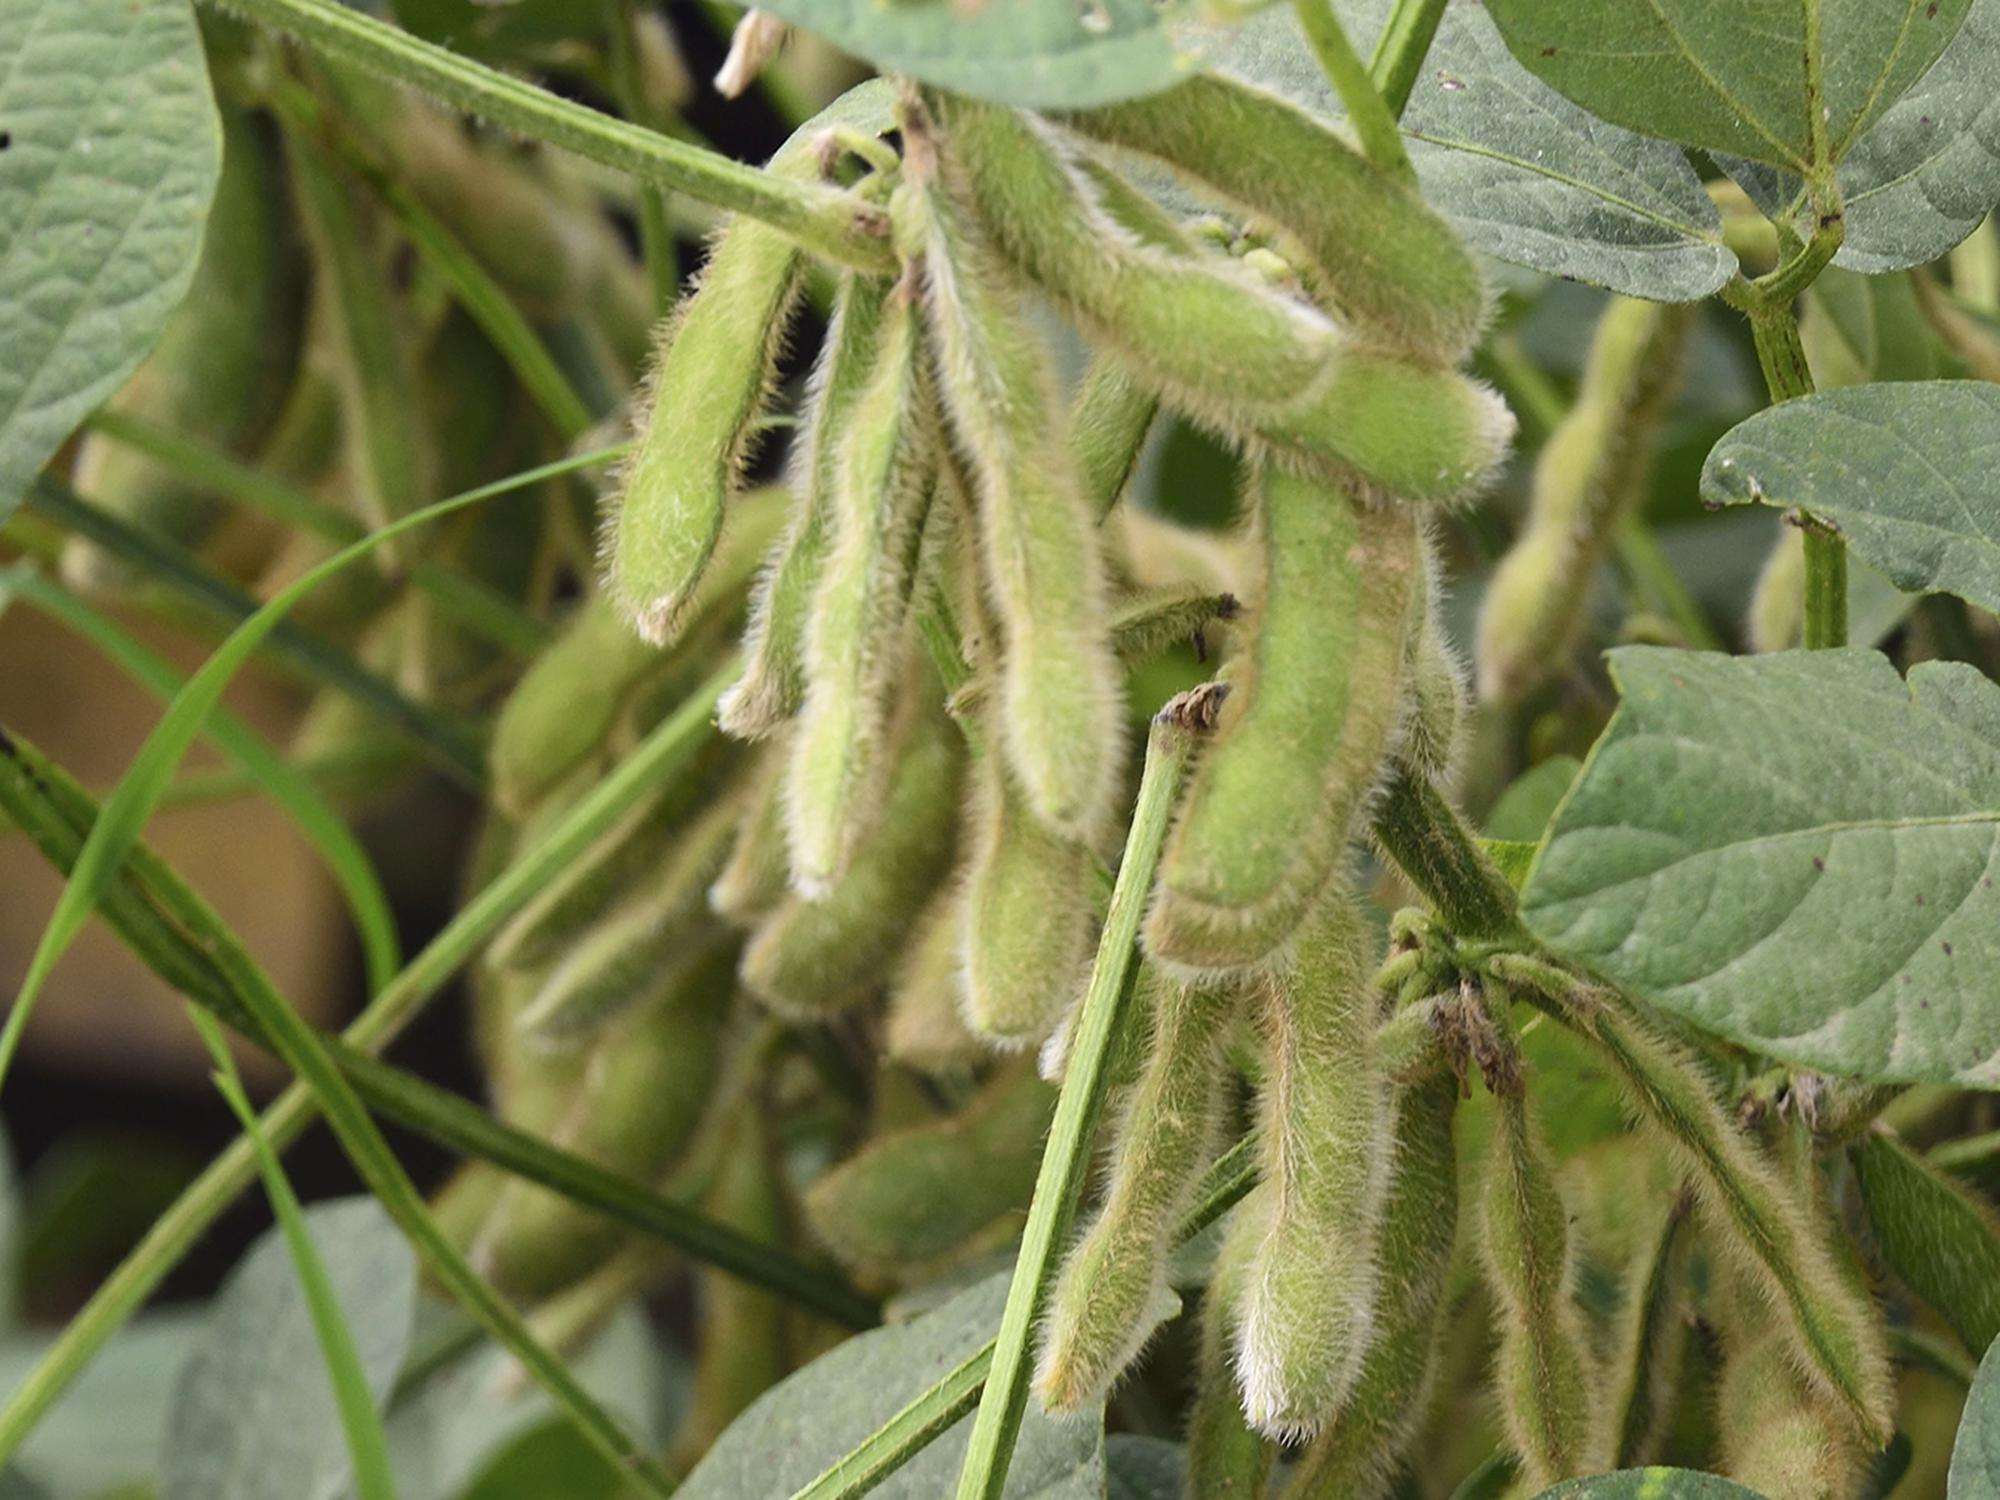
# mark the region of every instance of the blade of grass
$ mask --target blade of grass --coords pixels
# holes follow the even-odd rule
[[[841,190],[777,176],[580,105],[329,0],[209,0],[212,4],[291,34],[326,53],[419,90],[512,131],[570,150],[659,186],[764,221],[815,252],[857,269],[883,275],[895,270],[884,218],[877,208]]]
[[[203,726],[203,732],[289,815],[320,854],[347,901],[362,946],[370,994],[390,981],[402,962],[401,949],[388,899],[373,865],[352,832],[303,773],[268,748],[249,727],[218,706]],[[129,675],[160,697],[170,699],[183,683],[181,675],[88,603],[26,567],[0,570],[0,602],[15,594],[93,643]]]
[[[1386,102],[1345,32],[1330,0],[1294,0],[1294,8],[1306,39],[1344,105],[1350,124],[1370,161],[1385,174],[1413,184],[1415,173],[1403,144],[1397,118],[1401,106]]]
[[[215,1060],[214,1082],[253,1144],[267,1194],[291,1255],[321,1349],[354,1468],[355,1491],[361,1500],[394,1500],[396,1492],[386,1438],[350,1327],[332,1287],[330,1277],[307,1228],[302,1209],[277,1156],[262,1133],[223,1035],[213,1018],[192,1005],[188,1013]]]
[[[1380,34],[1370,65],[1370,73],[1391,114],[1400,119],[1449,0],[1399,0]]]
[[[143,419],[101,408],[86,424],[93,431],[143,453],[204,488],[272,516],[290,526],[345,546],[366,535],[366,528],[347,515],[206,446]],[[506,596],[477,578],[420,558],[409,569],[410,582],[428,592],[447,613],[488,640],[520,655],[534,655],[553,639],[553,630]]]
[[[467,788],[478,791],[484,779],[483,753],[477,736],[463,722],[417,702],[333,644],[287,620],[269,636],[273,654],[297,670],[342,692],[406,734],[427,759]],[[26,500],[26,509],[92,541],[143,571],[149,578],[204,615],[232,626],[256,617],[258,602],[235,586],[207,571],[190,553],[171,542],[131,527],[45,475],[38,477]]]
[[[958,1500],[998,1500],[1004,1486],[1027,1395],[1032,1336],[1073,1219],[1088,1167],[1090,1149],[1105,1090],[1106,1065],[1134,966],[1134,945],[1187,760],[1199,735],[1209,727],[1225,690],[1212,685],[1174,699],[1154,718],[1130,827],[1089,982],[1078,1015],[1073,1042],[996,1341],[992,1367],[980,1401],[957,1490]]]
[[[714,704],[740,668],[734,660],[719,669],[533,846],[475,896],[341,1035],[359,1050],[374,1053],[395,1037],[496,930],[714,734]],[[40,1418],[256,1174],[250,1143],[240,1138],[191,1184],[70,1320],[0,1410],[0,1468],[10,1461]],[[316,1116],[314,1097],[303,1085],[293,1084],[260,1117],[267,1137],[281,1150]]]
[[[877,1306],[830,1273],[800,1262],[784,1250],[749,1237],[564,1149],[503,1123],[478,1106],[409,1072],[378,1061],[349,1042],[322,1035],[320,1041],[369,1107],[459,1155],[491,1162],[714,1266],[855,1329],[879,1322]],[[231,930],[168,864],[141,841],[103,891],[98,912],[141,960],[209,1015],[275,1052],[249,1003],[217,965],[214,955],[227,950],[239,971],[256,966]],[[68,873],[99,810],[87,791],[43,753],[16,736],[0,752],[0,801],[58,872]]]
[[[635,0],[602,0],[609,72],[619,107],[631,121],[653,129],[661,124],[649,102],[640,66]],[[677,299],[679,276],[678,256],[667,214],[665,195],[655,184],[645,184],[639,189],[638,216],[642,254],[653,296],[655,316],[665,317]]]

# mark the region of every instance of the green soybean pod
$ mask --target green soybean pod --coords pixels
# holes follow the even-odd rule
[[[1122,767],[1123,679],[1109,641],[1105,570],[1095,526],[1070,449],[1050,370],[1005,271],[960,208],[917,176],[898,189],[899,235],[918,246],[926,321],[945,410],[974,481],[980,558],[986,589],[1001,628],[1000,713],[1006,756],[1036,816],[1055,831],[1086,839],[1099,833],[1109,818]],[[916,121],[910,135],[910,172],[918,172],[935,148]]]
[[[1017,1063],[996,1074],[963,1109],[942,1119],[881,1135],[818,1179],[804,1195],[805,1216],[817,1237],[846,1265],[878,1272],[918,1268],[961,1246],[994,1221],[1023,1210],[1032,1194],[1043,1138],[1054,1110],[1055,1090],[1036,1077],[1031,1067]]]
[[[1412,607],[1413,621],[1406,668],[1407,709],[1399,759],[1434,784],[1448,786],[1452,780],[1466,726],[1471,716],[1465,673],[1448,640],[1440,609],[1440,573],[1434,546],[1427,537],[1423,550],[1424,563]]]
[[[884,979],[913,919],[949,868],[962,758],[942,717],[926,712],[905,733],[876,832],[857,852],[846,877],[820,902],[792,892],[757,926],[743,954],[741,976],[744,987],[778,1014],[816,1020],[861,1001]]]
[[[1733,1314],[1725,1328],[1726,1345],[1716,1401],[1723,1473],[1769,1500],[1824,1500],[1861,1494],[1869,1459],[1845,1414],[1798,1372],[1788,1341],[1748,1295],[1731,1298]]]
[[[1338,489],[1267,466],[1261,473],[1256,525],[1265,560],[1265,577],[1247,628],[1248,649],[1229,663],[1231,692],[1218,727],[1189,780],[1179,817],[1163,855],[1145,937],[1148,954],[1170,967],[1198,973],[1232,972],[1275,961],[1344,853],[1357,813],[1379,777],[1400,720],[1414,593],[1423,574],[1418,523],[1407,511],[1366,507]]]
[[[1259,1187],[1239,1205],[1225,1235],[1202,1305],[1197,1360],[1197,1384],[1187,1428],[1187,1500],[1255,1500],[1263,1494],[1276,1454],[1275,1446],[1247,1423],[1235,1378],[1236,1343],[1247,1265],[1259,1231],[1268,1218],[1269,1190]]]
[[[1387,1086],[1373,1053],[1375,1010],[1364,916],[1343,880],[1337,880],[1318,898],[1285,970],[1260,976],[1255,991],[1268,1068],[1257,1105],[1264,1150],[1263,1178],[1272,1191],[1271,1217],[1246,1273],[1238,1373],[1250,1425],[1267,1435],[1287,1440],[1311,1436],[1336,1417],[1353,1390],[1374,1340],[1381,1287],[1380,1236],[1390,1170],[1390,1104]]]
[[[1035,1388],[1045,1410],[1072,1413],[1101,1400],[1175,1305],[1167,1283],[1167,1262],[1176,1225],[1219,1138],[1231,1075],[1222,1058],[1222,1042],[1236,1010],[1234,993],[1165,983],[1154,996],[1140,1074],[1123,1107],[1108,1154],[1108,1186],[1100,1214],[1065,1258],[1042,1328]]]
[[[828,329],[809,379],[803,409],[804,427],[795,446],[788,478],[795,497],[789,524],[753,587],[743,645],[744,672],[719,701],[719,721],[725,732],[740,739],[763,739],[796,714],[807,693],[806,625],[834,530],[836,461],[854,404],[878,364],[877,351],[891,283],[848,273],[839,284]]]
[[[1117,504],[1131,480],[1158,411],[1158,399],[1115,358],[1099,354],[1087,368],[1071,411],[1071,442],[1085,494],[1096,515],[1103,517]]]
[[[726,922],[737,927],[752,927],[779,905],[790,886],[784,822],[783,793],[786,765],[783,740],[779,740],[760,753],[750,774],[745,809],[732,846],[709,890],[709,907]]]
[[[1605,1467],[1597,1369],[1575,1298],[1576,1258],[1569,1216],[1557,1185],[1554,1163],[1519,1083],[1496,1091],[1493,1138],[1485,1168],[1480,1229],[1481,1262],[1494,1305],[1494,1380],[1500,1413],[1526,1489],[1534,1494],[1567,1477],[1598,1472]]]
[[[258,118],[237,107],[221,109],[223,163],[191,286],[146,360],[106,405],[107,412],[143,419],[239,456],[252,455],[274,429],[298,363],[304,301],[301,257],[283,214],[282,164]],[[78,492],[140,529],[198,548],[225,518],[225,508],[216,497],[135,448],[94,432],[79,442],[74,478]],[[80,537],[65,543],[60,565],[65,581],[83,591],[121,589],[137,581],[130,566]]]
[[[1436,1373],[1449,1303],[1447,1287],[1458,1222],[1458,1182],[1453,1137],[1459,1082],[1446,1071],[1396,1091],[1391,1179],[1383,1212],[1376,1334],[1343,1410],[1302,1453],[1289,1494],[1296,1500],[1378,1500],[1389,1493],[1398,1464],[1425,1414]]]
[[[807,690],[802,712],[790,740],[785,806],[792,883],[810,899],[829,893],[881,811],[893,746],[894,722],[911,662],[909,608],[926,516],[936,481],[931,435],[923,429],[925,399],[917,359],[917,319],[906,295],[898,292],[884,313],[874,366],[849,410],[837,457],[831,509],[832,536],[813,595],[806,633]]]
[[[1480,697],[1487,701],[1516,703],[1566,666],[1586,623],[1591,589],[1618,527],[1643,499],[1657,431],[1680,380],[1694,308],[1614,296],[1597,322],[1575,402],[1546,441],[1534,467],[1525,527],[1497,567],[1482,601],[1477,640]]]
[[[1469,353],[1485,323],[1488,296],[1477,261],[1448,222],[1425,203],[1414,188],[1375,169],[1348,141],[1302,109],[1253,85],[1216,74],[1200,74],[1165,92],[1058,117],[1088,137],[1159,159],[1290,234],[1302,251],[1296,257],[1315,296],[1365,341],[1441,366],[1455,365]]]
[[[884,1029],[884,1049],[889,1060],[934,1077],[965,1074],[988,1055],[988,1048],[964,1021],[961,946],[963,891],[955,887],[936,896],[920,917],[891,979]]]
[[[1613,1329],[1609,1412],[1614,1463],[1621,1468],[1653,1462],[1666,1439],[1689,1342],[1688,1265],[1694,1238],[1690,1197],[1678,1194],[1640,1225],[1638,1250],[1625,1267],[1623,1297]]]

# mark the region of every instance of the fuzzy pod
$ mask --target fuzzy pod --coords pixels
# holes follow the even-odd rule
[[[1073,1413],[1102,1400],[1175,1304],[1166,1277],[1175,1228],[1219,1139],[1232,1076],[1223,1059],[1223,1042],[1236,1010],[1234,993],[1166,984],[1154,995],[1142,1069],[1118,1120],[1108,1154],[1108,1188],[1099,1216],[1066,1256],[1042,1326],[1035,1389],[1045,1410]]]
[[[918,256],[935,377],[957,444],[973,478],[981,572],[1001,636],[999,709],[1006,756],[1035,814],[1053,830],[1086,840],[1102,831],[1111,814],[1123,764],[1123,679],[1109,641],[1106,573],[1095,523],[1075,465],[1051,370],[1009,278],[977,228],[950,197],[920,180],[905,180],[892,209],[900,234]],[[913,123],[910,161],[914,172],[934,146]]]
[[[942,1119],[878,1136],[857,1153],[819,1178],[805,1194],[804,1213],[816,1236],[846,1265],[877,1271],[917,1268],[959,1247],[996,1220],[1024,1210],[1033,1192],[1044,1136],[1053,1113],[1056,1093],[1026,1066],[1013,1065],[994,1076],[962,1110]]]
[[[1007,1048],[1035,1045],[1045,1040],[1072,1001],[1080,995],[1089,972],[1096,921],[1090,848],[1051,830],[1038,820],[993,742],[982,732],[975,747],[971,776],[973,788],[962,834],[969,844],[959,938],[965,1023],[978,1035]]]
[[[962,761],[952,730],[929,712],[916,715],[899,750],[882,813],[873,836],[858,850],[844,879],[824,900],[813,901],[793,892],[758,925],[744,952],[740,974],[745,987],[780,1015],[819,1019],[861,1001],[884,979],[915,915],[944,879],[950,863]]]
[[[1336,488],[1266,467],[1256,525],[1266,559],[1261,596],[1246,627],[1249,648],[1228,667],[1232,691],[1183,796],[1181,813],[1164,852],[1144,938],[1149,955],[1177,969],[1215,974],[1276,962],[1344,852],[1358,817],[1393,747],[1400,721],[1415,592],[1424,576],[1418,522],[1407,512],[1367,507]]]
[[[1427,1410],[1446,1326],[1447,1288],[1458,1224],[1458,1184],[1453,1134],[1459,1082],[1450,1073],[1439,1073],[1396,1093],[1392,1174],[1381,1222],[1381,1279],[1376,1316],[1376,1335],[1341,1414],[1302,1453],[1289,1494],[1296,1500],[1378,1500],[1389,1492],[1397,1467]]]
[[[1349,141],[1297,106],[1250,84],[1215,74],[1200,74],[1165,92],[1059,117],[1086,136],[1161,160],[1288,234],[1298,249],[1287,257],[1299,265],[1316,298],[1364,341],[1442,367],[1456,365],[1470,353],[1486,321],[1487,293],[1477,260],[1445,219],[1425,203],[1415,189],[1374,167]]]
[[[1494,1384],[1500,1413],[1527,1492],[1535,1494],[1565,1478],[1602,1471],[1607,1466],[1600,1410],[1600,1376],[1575,1298],[1576,1256],[1569,1215],[1557,1185],[1555,1162],[1519,1088],[1496,1092],[1493,1136],[1485,1169],[1479,1237],[1481,1261],[1494,1308]]]
[[[961,936],[964,925],[962,889],[951,889],[934,898],[920,917],[891,979],[884,1029],[884,1047],[889,1060],[932,1076],[963,1074],[988,1055],[988,1047],[965,1023],[963,1002],[964,980],[961,959]]]
[[[726,922],[737,927],[752,928],[783,901],[790,887],[784,820],[783,792],[786,768],[785,748],[782,739],[759,754],[750,773],[744,811],[734,842],[709,891],[709,907]]]
[[[890,282],[849,273],[836,291],[831,321],[807,384],[803,413],[804,428],[794,448],[788,480],[795,496],[789,524],[753,587],[743,646],[744,672],[720,699],[718,718],[725,733],[741,739],[763,739],[796,714],[807,693],[807,624],[834,533],[837,461],[852,409],[879,363],[878,351],[890,290]]]
[[[1782,525],[1754,584],[1744,621],[1745,643],[1752,652],[1763,653],[1796,649],[1802,641],[1804,620],[1805,562],[1804,533],[1798,526]]]
[[[1716,1400],[1722,1472],[1767,1500],[1847,1500],[1861,1493],[1869,1460],[1845,1414],[1799,1373],[1788,1342],[1748,1295],[1731,1298],[1734,1313],[1725,1329],[1726,1344]]]
[[[1375,1337],[1381,1285],[1380,1238],[1390,1170],[1390,1098],[1372,1049],[1375,1014],[1365,917],[1342,882],[1323,893],[1299,936],[1292,964],[1257,981],[1256,999],[1268,1062],[1257,1110],[1263,1137],[1263,1179],[1273,1193],[1270,1219],[1247,1269],[1238,1371],[1247,1416],[1257,1430],[1285,1440],[1311,1436],[1336,1416],[1353,1390]]]
[[[1268,1193],[1258,1188],[1239,1206],[1228,1228],[1203,1300],[1199,1336],[1196,1393],[1187,1419],[1187,1500],[1255,1500],[1263,1494],[1276,1456],[1276,1447],[1247,1423],[1235,1378],[1236,1341],[1248,1262],[1268,1210]]]
[[[1655,1462],[1666,1439],[1686,1360],[1691,1320],[1687,1278],[1694,1237],[1690,1198],[1677,1194],[1637,1225],[1638,1243],[1623,1272],[1623,1298],[1611,1333],[1608,1412],[1612,1460],[1619,1469]]]
[[[1516,703],[1566,666],[1587,623],[1591,589],[1619,525],[1642,503],[1658,430],[1681,378],[1694,304],[1670,305],[1614,296],[1597,322],[1575,402],[1544,444],[1534,468],[1525,527],[1496,569],[1482,602],[1477,640],[1480,697],[1489,702]]]
[[[305,302],[301,258],[283,212],[286,199],[280,158],[259,119],[241,109],[221,109],[223,163],[191,286],[147,358],[106,405],[107,412],[143,419],[236,456],[249,457],[273,434],[298,364]],[[152,458],[107,436],[88,433],[79,441],[73,482],[80,494],[139,529],[197,550],[216,530],[228,512],[219,498]],[[83,538],[66,542],[60,564],[64,581],[85,592],[124,589],[138,581],[130,565]]]
[[[807,695],[789,743],[784,805],[793,888],[813,900],[829,893],[875,825],[886,790],[899,705],[903,705],[911,655],[910,604],[926,517],[935,487],[934,445],[925,420],[926,399],[918,366],[917,319],[906,295],[896,294],[884,314],[873,367],[849,410],[834,462],[830,540],[811,603],[806,632]]]
[[[716,800],[686,825],[666,847],[656,875],[642,881],[577,935],[541,978],[515,1023],[525,1032],[550,1044],[593,1031],[626,1011],[645,1004],[665,986],[704,963],[717,938],[705,893],[730,848],[742,808],[740,796]]]
[[[1135,471],[1158,410],[1158,399],[1117,360],[1100,354],[1087,367],[1071,412],[1071,443],[1087,501],[1099,518],[1110,512],[1122,496]]]
[[[1450,643],[1442,618],[1442,577],[1433,541],[1426,537],[1423,548],[1423,565],[1412,604],[1413,618],[1405,676],[1407,708],[1399,754],[1400,760],[1434,785],[1450,786],[1471,714],[1465,671]]]

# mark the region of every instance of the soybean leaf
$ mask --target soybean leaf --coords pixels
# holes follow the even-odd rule
[[[2000,453],[2000,387],[1978,381],[1929,381],[1870,385],[1827,391],[1767,409],[1733,428],[1712,451],[1702,473],[1702,497],[1712,504],[1762,503],[1782,508],[1798,507],[1840,528],[1855,551],[1905,592],[1950,591],[1989,609],[2000,608],[2000,507],[1993,503],[1989,476]]]
[[[1694,301],[1715,291],[1736,271],[1736,259],[1722,243],[1719,215],[1681,151],[1593,117],[1527,72],[1511,57],[1483,7],[1462,1],[1448,8],[1401,121],[1425,195],[1454,219],[1475,248],[1498,259],[1660,301]],[[1184,28],[1178,40],[1214,67],[1263,85],[1332,120],[1343,117],[1338,100],[1301,36],[1291,8],[1279,6],[1235,28]],[[1344,0],[1340,10],[1358,47],[1378,34],[1390,8],[1385,0]]]
[[[1126,1434],[1111,1435],[1106,1444],[1107,1482],[1106,1500],[1180,1500],[1187,1488],[1186,1450],[1179,1444],[1156,1438]]]
[[[1633,646],[1609,656],[1624,700],[1558,814],[1523,895],[1523,920],[1555,950],[1688,1021],[1788,1063],[1877,1079],[2000,1086],[2000,768],[2000,688],[1964,664],[1925,662],[1902,681],[1886,658],[1868,650],[1794,652],[1747,659]]]
[[[2000,1340],[1986,1351],[1974,1379],[1962,1416],[1948,1471],[1947,1500],[1984,1500],[2000,1491]]]
[[[220,130],[196,25],[187,0],[15,0],[0,9],[0,266],[0,521],[13,511],[35,474],[87,413],[122,383],[160,334],[191,282],[220,165]]]
[[[863,1333],[811,1363],[762,1396],[724,1433],[679,1491],[679,1500],[737,1500],[743,1496],[788,1496],[807,1484],[991,1339],[1005,1303],[1010,1277],[1004,1272],[979,1283],[938,1309],[906,1324]],[[1031,1406],[1022,1423],[1004,1494],[1024,1500],[1098,1500],[1106,1491],[1104,1440],[1099,1418],[1051,1420]],[[869,1493],[877,1500],[929,1500],[952,1491],[970,1432],[970,1421],[960,1420]]]
[[[1766,0],[1488,0],[1488,8],[1521,65],[1579,104],[1608,120],[1683,144],[1775,164],[1816,180],[1828,173],[1878,117],[1924,75],[1952,41],[1971,0],[1812,0],[1779,6]]]
[[[1506,788],[1485,817],[1485,835],[1491,840],[1538,843],[1561,799],[1575,779],[1581,764],[1571,755],[1555,755],[1522,773]]]
[[[974,97],[1032,108],[1084,108],[1164,90],[1180,79],[1181,71],[1153,0],[1017,0],[971,7],[958,0],[776,0],[760,8],[814,32],[886,72],[903,73]]]
[[[339,1494],[350,1472],[346,1441],[305,1295],[283,1236],[275,1229],[259,1240],[224,1287],[176,1392],[163,1458],[161,1500],[309,1500]],[[370,1390],[378,1402],[385,1398],[407,1347],[416,1296],[416,1262],[399,1231],[372,1199],[354,1198],[316,1206],[305,1217],[355,1341]]]
[[[1857,1182],[1880,1253],[1901,1280],[1954,1329],[1969,1350],[1983,1350],[2000,1336],[2000,1231],[1991,1212],[1965,1188],[1888,1136],[1872,1134],[1850,1152]]]
[[[1659,1466],[1569,1480],[1541,1493],[1536,1500],[1762,1500],[1757,1492],[1709,1473]]]

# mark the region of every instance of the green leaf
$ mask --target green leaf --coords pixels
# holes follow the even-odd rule
[[[1522,918],[1552,949],[1690,1022],[1787,1063],[1886,1080],[2000,1086],[2000,914],[2000,688],[1964,664],[1925,662],[1903,682],[1885,657],[1867,650],[1831,650],[1742,658],[1633,646],[1609,656],[1625,698],[1561,808],[1523,896]]]
[[[1970,1351],[1985,1350],[2000,1334],[2000,1232],[1992,1213],[1962,1185],[1920,1159],[1893,1137],[1876,1134],[1856,1145],[1849,1155],[1880,1253],[1904,1284],[1949,1323]]]
[[[1160,91],[1180,80],[1181,67],[1152,0],[1015,0],[969,7],[960,0],[777,0],[760,8],[820,35],[885,72],[901,73],[978,98],[1037,109],[1084,108]]]
[[[135,369],[190,285],[220,167],[220,130],[195,21],[186,0],[13,0],[0,11],[0,127],[7,145],[0,152],[0,521],[13,511],[35,474],[82,419]]]
[[[990,1341],[1005,1304],[1010,1275],[995,1275],[913,1322],[859,1334],[794,1374],[756,1401],[723,1435],[677,1493],[680,1500],[742,1500],[742,1496],[789,1496],[861,1443],[919,1394]],[[1052,1420],[1031,1408],[1022,1423],[1005,1494],[1018,1500],[1100,1500],[1106,1490],[1104,1439],[1098,1418]],[[952,1491],[969,1436],[970,1422],[962,1419],[871,1492],[873,1500],[933,1500]]]
[[[337,1491],[349,1470],[348,1449],[307,1301],[282,1234],[273,1229],[254,1246],[219,1294],[202,1337],[178,1384],[163,1457],[161,1500],[288,1500]],[[355,1340],[369,1387],[378,1403],[387,1396],[408,1344],[416,1293],[416,1263],[403,1237],[374,1201],[359,1197],[316,1206],[305,1217]]]
[[[1485,835],[1492,840],[1538,843],[1561,800],[1577,776],[1581,763],[1571,755],[1555,755],[1523,772],[1502,793],[1485,818]]]
[[[1712,1474],[1662,1466],[1657,1466],[1569,1480],[1541,1493],[1536,1500],[1762,1500],[1758,1493]]]
[[[1811,0],[1783,5],[1764,0],[1488,0],[1487,6],[1515,56],[1526,68],[1581,105],[1607,120],[1695,147],[1781,165],[1809,178],[1827,174],[1877,118],[1926,72],[1951,42],[1971,0]]]
[[[1672,147],[1598,120],[1525,71],[1510,55],[1482,7],[1462,4],[1449,7],[1401,121],[1425,196],[1453,218],[1473,246],[1499,259],[1654,300],[1688,301],[1713,293],[1736,271],[1735,256],[1723,246],[1719,215],[1683,155]],[[1177,38],[1211,66],[1267,87],[1332,120],[1345,114],[1302,37],[1290,8],[1280,6],[1233,28],[1183,28]],[[1386,0],[1344,0],[1340,11],[1358,48],[1378,34],[1390,8]]]
[[[1971,1388],[1960,1423],[1948,1473],[1947,1500],[1985,1500],[2000,1492],[2000,1341],[1986,1350]]]
[[[1126,1434],[1111,1435],[1106,1444],[1107,1483],[1106,1500],[1181,1500],[1187,1485],[1187,1451],[1179,1444],[1156,1438]]]
[[[108,1343],[102,1359],[50,1408],[12,1462],[25,1474],[60,1494],[94,1496],[121,1486],[157,1480],[161,1445],[179,1374],[202,1332],[203,1312],[180,1308],[145,1316]],[[0,1388],[15,1389],[27,1378],[42,1357],[46,1337],[12,1339],[0,1347]]]
[[[1860,386],[1826,391],[1764,410],[1732,429],[1713,449],[1702,472],[1701,490],[1708,504],[1733,505],[1757,502],[1781,508],[1797,507],[1840,528],[1855,552],[1906,592],[1950,591],[1989,609],[2000,608],[2000,506],[1994,503],[1989,476],[2000,449],[2000,387],[1977,381],[1929,381]]]

